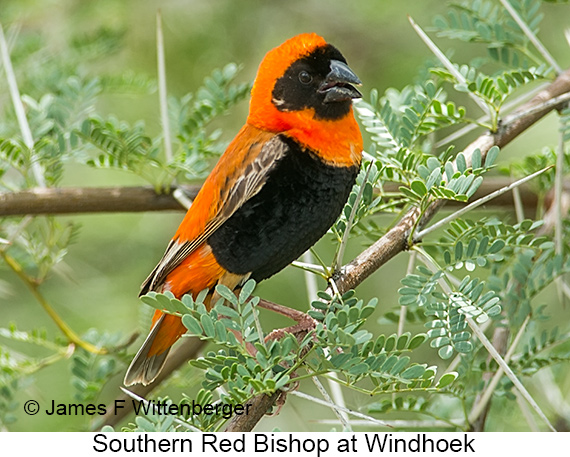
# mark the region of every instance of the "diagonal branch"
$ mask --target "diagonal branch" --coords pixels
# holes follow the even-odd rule
[[[417,225],[417,229],[421,230],[443,206],[445,202],[441,199],[432,204],[424,214],[423,219],[417,223],[420,216],[419,209],[413,208],[390,230],[386,234],[344,267],[335,279],[341,293],[354,288],[393,257],[408,248],[407,241],[413,227]],[[463,153],[468,166],[470,166],[472,154],[477,148],[484,158],[492,146],[504,147],[528,128],[554,109],[560,109],[563,104],[553,106],[543,103],[564,94],[570,92],[570,68],[558,76],[555,81],[540,92],[527,103],[505,117],[496,133],[485,132],[464,149]],[[540,110],[536,110],[535,107],[541,105],[545,106]],[[527,111],[528,115],[522,116]]]

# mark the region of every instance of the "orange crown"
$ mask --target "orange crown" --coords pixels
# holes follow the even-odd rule
[[[279,46],[269,51],[261,62],[252,90],[251,95],[248,123],[263,129],[278,132],[287,130],[291,127],[287,121],[287,116],[282,116],[280,111],[276,109],[272,102],[272,93],[275,83],[285,72],[290,65],[297,60],[311,53],[317,48],[327,44],[323,38],[314,33],[304,33],[289,39]]]

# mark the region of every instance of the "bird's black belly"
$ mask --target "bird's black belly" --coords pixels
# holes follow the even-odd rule
[[[278,272],[298,257],[322,237],[339,216],[355,181],[359,169],[357,165],[350,167],[334,166],[328,165],[311,152],[302,149],[293,141],[285,139],[290,149],[272,171],[261,191],[242,206],[213,234],[209,237],[208,242],[218,263],[229,272],[240,274],[251,273],[251,277],[257,281],[267,278]]]

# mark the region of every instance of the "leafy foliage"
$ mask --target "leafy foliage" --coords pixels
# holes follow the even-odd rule
[[[499,4],[490,0],[475,0],[452,3],[451,7],[445,16],[437,16],[434,20],[434,25],[438,31],[439,36],[470,42],[482,43],[486,46],[489,56],[496,61],[513,68],[521,67],[526,69],[533,65],[538,65],[542,63],[539,57],[531,49],[528,38],[515,21]],[[533,33],[538,33],[540,23],[544,16],[540,9],[541,4],[540,0],[512,0],[511,4]]]
[[[328,291],[318,293],[318,299],[306,304],[302,322],[277,330],[259,310],[260,298],[254,295],[255,282],[249,280],[236,294],[222,285],[194,296],[150,293],[140,299],[151,309],[179,315],[188,333],[209,343],[205,353],[172,379],[165,390],[178,382],[182,392],[177,399],[158,394],[157,400],[187,412],[190,404],[239,406],[259,395],[304,388],[306,379],[320,377],[338,384],[356,398],[371,399],[361,409],[373,416],[427,418],[454,430],[470,430],[469,413],[498,366],[482,344],[479,328],[501,329],[511,335],[521,331],[522,339],[509,364],[515,375],[530,384],[539,370],[552,370],[560,378],[570,358],[568,326],[560,319],[560,330],[551,329],[548,321],[561,316],[560,300],[550,299],[555,282],[564,290],[565,275],[570,274],[570,223],[563,223],[563,249],[557,248],[543,225],[541,207],[535,219],[512,222],[507,214],[453,220],[439,233],[414,242],[415,226],[408,232],[409,247],[425,265],[414,265],[402,279],[397,302],[390,297],[359,299],[354,291],[339,293],[335,287],[336,271],[319,258],[320,267],[306,267],[327,280]],[[468,64],[454,58],[455,73],[433,64],[412,84],[399,89],[372,90],[366,100],[355,102],[355,111],[367,136],[363,165],[340,218],[331,229],[330,243],[336,259],[355,238],[374,242],[390,228],[382,214],[400,215],[411,208],[423,217],[435,200],[468,202],[497,164],[501,173],[520,178],[557,162],[556,145],[506,164],[498,147],[470,153],[438,145],[442,136],[467,126],[499,131],[506,101],[552,74],[539,51],[507,11],[491,0],[467,0],[451,5],[449,12],[433,21],[439,36],[484,45],[492,63],[479,57]],[[124,48],[125,30],[102,28],[72,39],[65,52],[54,55],[38,38],[25,33],[14,41],[11,54],[34,144],[26,143],[10,103],[4,103],[0,128],[0,191],[10,192],[62,185],[79,167],[97,180],[108,170],[122,170],[162,192],[176,183],[204,178],[216,157],[224,150],[230,134],[222,133],[223,116],[250,93],[251,83],[235,83],[240,67],[232,63],[212,72],[195,91],[168,99],[173,157],[165,158],[163,133],[154,133],[159,120],[108,114],[103,110],[105,97],[121,94],[136,96],[154,94],[157,84],[153,78],[132,71],[105,75],[98,63]],[[74,401],[89,403],[104,401],[108,382],[123,372],[132,355],[125,349],[125,335],[92,329],[78,338],[50,306],[43,286],[56,273],[65,273],[65,258],[73,242],[81,241],[77,220],[46,216],[0,219],[0,256],[54,320],[63,334],[52,337],[43,329],[23,331],[13,326],[0,329],[0,338],[8,344],[0,347],[0,427],[12,428],[22,412],[18,399],[36,383],[35,374],[48,365],[68,363]],[[124,430],[143,432],[158,431],[220,431],[229,420],[226,414],[158,414],[146,405]],[[533,34],[538,34],[543,14],[538,0],[509,1]],[[532,183],[543,200],[556,183],[553,169]],[[505,403],[515,399],[512,380],[503,378],[494,393]],[[487,119],[462,104],[464,94],[477,98],[488,108]],[[563,144],[570,139],[570,111],[566,107],[560,114],[560,139]],[[382,279],[382,289],[394,293],[398,287]],[[564,154],[564,168],[570,169],[569,154]],[[563,390],[562,382],[549,387]],[[107,253],[112,262],[117,253]]]
[[[477,278],[471,279],[469,275],[465,276],[457,288],[450,292],[445,293],[437,288],[438,281],[443,277],[444,272],[440,270],[434,273],[424,267],[418,266],[418,274],[411,274],[402,279],[403,286],[399,291],[401,296],[399,301],[401,305],[416,304],[420,307],[424,307],[426,316],[431,319],[424,325],[429,329],[427,334],[432,340],[430,344],[434,348],[438,348],[438,354],[443,359],[449,359],[455,352],[462,353],[468,353],[474,350],[466,318],[475,319],[477,323],[484,323],[491,317],[499,315],[501,311],[500,298],[492,291],[483,292],[485,288],[485,282]]]
[[[536,68],[532,67],[527,70],[509,70],[493,77],[486,75],[467,65],[463,65],[456,68],[461,78],[445,69],[433,69],[432,72],[444,80],[453,83],[456,91],[472,94],[483,101],[490,108],[491,118],[491,123],[485,126],[494,132],[497,131],[500,111],[508,96],[512,94],[514,90],[531,82],[544,77],[544,67]]]
[[[110,377],[118,374],[121,364],[117,364],[117,361],[114,355],[100,355],[87,351],[82,348],[78,348],[73,354],[71,364],[71,383],[75,389],[75,398],[80,401],[88,403],[93,403],[99,395],[104,385]],[[83,338],[98,347],[116,347],[120,343],[121,335],[117,334],[112,335],[108,334],[97,334],[96,329],[91,329]]]
[[[171,163],[164,163],[160,156],[162,139],[158,137],[152,138],[146,134],[144,124],[139,122],[133,126],[112,117],[105,120],[95,117],[88,118],[74,134],[95,147],[102,153],[95,158],[87,161],[88,165],[100,168],[117,168],[127,170],[149,181],[158,191],[168,186],[181,175],[191,179],[204,177],[209,163],[208,159],[222,152],[224,144],[221,140],[219,130],[206,134],[207,125],[226,112],[249,93],[250,88],[248,84],[231,84],[239,69],[235,64],[229,64],[223,69],[214,71],[211,76],[206,78],[203,86],[194,94],[190,93],[179,99],[170,97],[170,106],[175,128],[178,150]]]
[[[465,108],[456,107],[453,102],[445,102],[446,93],[431,80],[427,80],[422,86],[408,86],[398,93],[394,88],[390,91],[379,110],[375,109],[379,102],[377,91],[372,90],[370,97],[371,103],[361,102],[357,105],[357,111],[365,127],[379,147],[394,153],[403,148],[412,149],[417,146],[420,140],[430,133],[443,127],[461,122],[465,114]]]
[[[207,291],[202,292],[195,300],[188,294],[179,301],[170,294],[149,293],[141,299],[154,308],[181,315],[189,334],[212,342],[222,348],[190,362],[193,366],[205,371],[204,392],[211,392],[223,385],[226,392],[220,396],[221,403],[234,405],[243,404],[255,395],[263,393],[270,394],[293,384],[304,376],[300,374],[301,369],[310,375],[335,373],[343,379],[342,384],[373,395],[389,391],[437,391],[446,387],[447,383],[435,383],[436,369],[425,364],[412,363],[410,354],[427,340],[426,334],[381,335],[374,339],[371,333],[360,328],[374,311],[377,299],[367,303],[356,298],[353,291],[333,297],[323,292],[318,293],[321,300],[311,303],[314,309],[308,313],[316,320],[316,325],[300,341],[292,333],[285,333],[281,339],[259,338],[263,331],[255,323],[259,297],[249,298],[255,284],[251,279],[244,286],[238,296],[224,286],[217,285],[216,291],[222,298],[209,313],[203,303]],[[370,389],[358,386],[368,380],[374,387]],[[214,426],[208,423],[208,429]]]
[[[16,421],[17,417],[16,412],[22,407],[16,399],[18,391],[26,388],[30,383],[29,377],[39,370],[60,360],[65,356],[66,348],[49,340],[44,331],[38,331],[26,332],[18,330],[14,324],[7,328],[0,328],[0,338],[8,340],[16,344],[22,343],[46,349],[51,353],[45,357],[32,357],[0,345],[0,426],[7,427]]]

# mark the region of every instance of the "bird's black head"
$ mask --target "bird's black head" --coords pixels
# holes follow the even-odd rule
[[[334,46],[326,44],[316,48],[308,54],[296,60],[288,67],[283,75],[277,79],[272,92],[272,103],[280,112],[297,111],[313,108],[315,112],[315,117],[326,120],[334,120],[342,118],[350,111],[352,99],[363,96],[354,86],[362,83],[348,66],[344,57]]]

